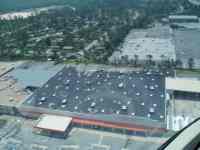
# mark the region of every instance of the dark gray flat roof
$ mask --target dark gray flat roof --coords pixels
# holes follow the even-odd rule
[[[44,108],[57,109],[57,110],[81,113],[90,114],[107,115],[105,114],[114,115],[122,115],[130,117],[140,117],[158,121],[163,123],[165,119],[165,77],[159,73],[135,72],[128,72],[126,73],[103,71],[82,72],[78,71],[73,67],[65,68],[59,72],[46,83],[43,87],[39,89],[30,97],[24,102],[24,105],[33,106]]]

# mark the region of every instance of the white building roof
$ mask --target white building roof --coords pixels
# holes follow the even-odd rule
[[[45,115],[47,114],[43,115],[42,115],[39,120],[36,126],[35,127],[37,128],[49,130],[61,132],[65,132],[68,127],[70,124],[72,120],[72,118],[63,116]]]
[[[166,78],[166,89],[169,90],[183,91],[187,92],[191,92],[200,93],[200,81],[196,80],[181,78]]]
[[[169,16],[169,19],[198,19],[198,17],[193,15],[173,15]]]

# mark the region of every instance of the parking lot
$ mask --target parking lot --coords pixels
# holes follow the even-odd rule
[[[32,127],[35,121],[18,118],[18,122],[20,126],[17,131],[12,128],[10,131],[10,136],[8,136],[4,139],[3,137],[0,143],[0,149],[3,150],[15,149],[16,150],[134,150],[143,149],[152,150],[157,148],[160,144],[164,142],[165,139],[155,138],[149,138],[129,136],[115,133],[92,130],[80,128],[73,128],[66,139],[60,139],[52,137],[43,136],[35,133]]]

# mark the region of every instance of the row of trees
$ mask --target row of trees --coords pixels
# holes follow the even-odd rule
[[[175,60],[173,59],[169,60],[171,59],[165,59],[164,55],[161,56],[161,60],[159,62],[154,60],[152,55],[146,55],[146,60],[144,61],[145,60],[140,60],[140,59],[139,55],[134,55],[134,57],[133,59],[129,59],[127,55],[123,56],[122,57],[120,60],[115,59],[114,61],[112,61],[113,66],[114,65],[120,65],[118,64],[124,65],[122,64],[126,65],[128,65],[126,64],[131,65],[135,67],[138,67],[142,65],[146,67],[147,68],[156,67],[154,66],[158,65],[158,67],[171,68],[183,68],[183,61],[179,59]],[[195,60],[193,58],[189,58],[187,62],[187,64],[188,68],[192,70],[193,69],[195,68]]]

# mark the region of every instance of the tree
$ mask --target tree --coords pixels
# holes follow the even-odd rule
[[[147,65],[151,66],[152,64],[152,60],[153,56],[149,54],[150,55],[145,56],[147,57]]]
[[[189,69],[193,69],[195,64],[195,63],[193,58],[189,58],[188,61],[188,65]]]
[[[181,60],[179,59],[178,58],[175,62],[176,69],[177,68],[182,68],[183,64]]]
[[[139,56],[135,54],[134,57],[134,66],[137,66],[138,65],[139,57]]]

